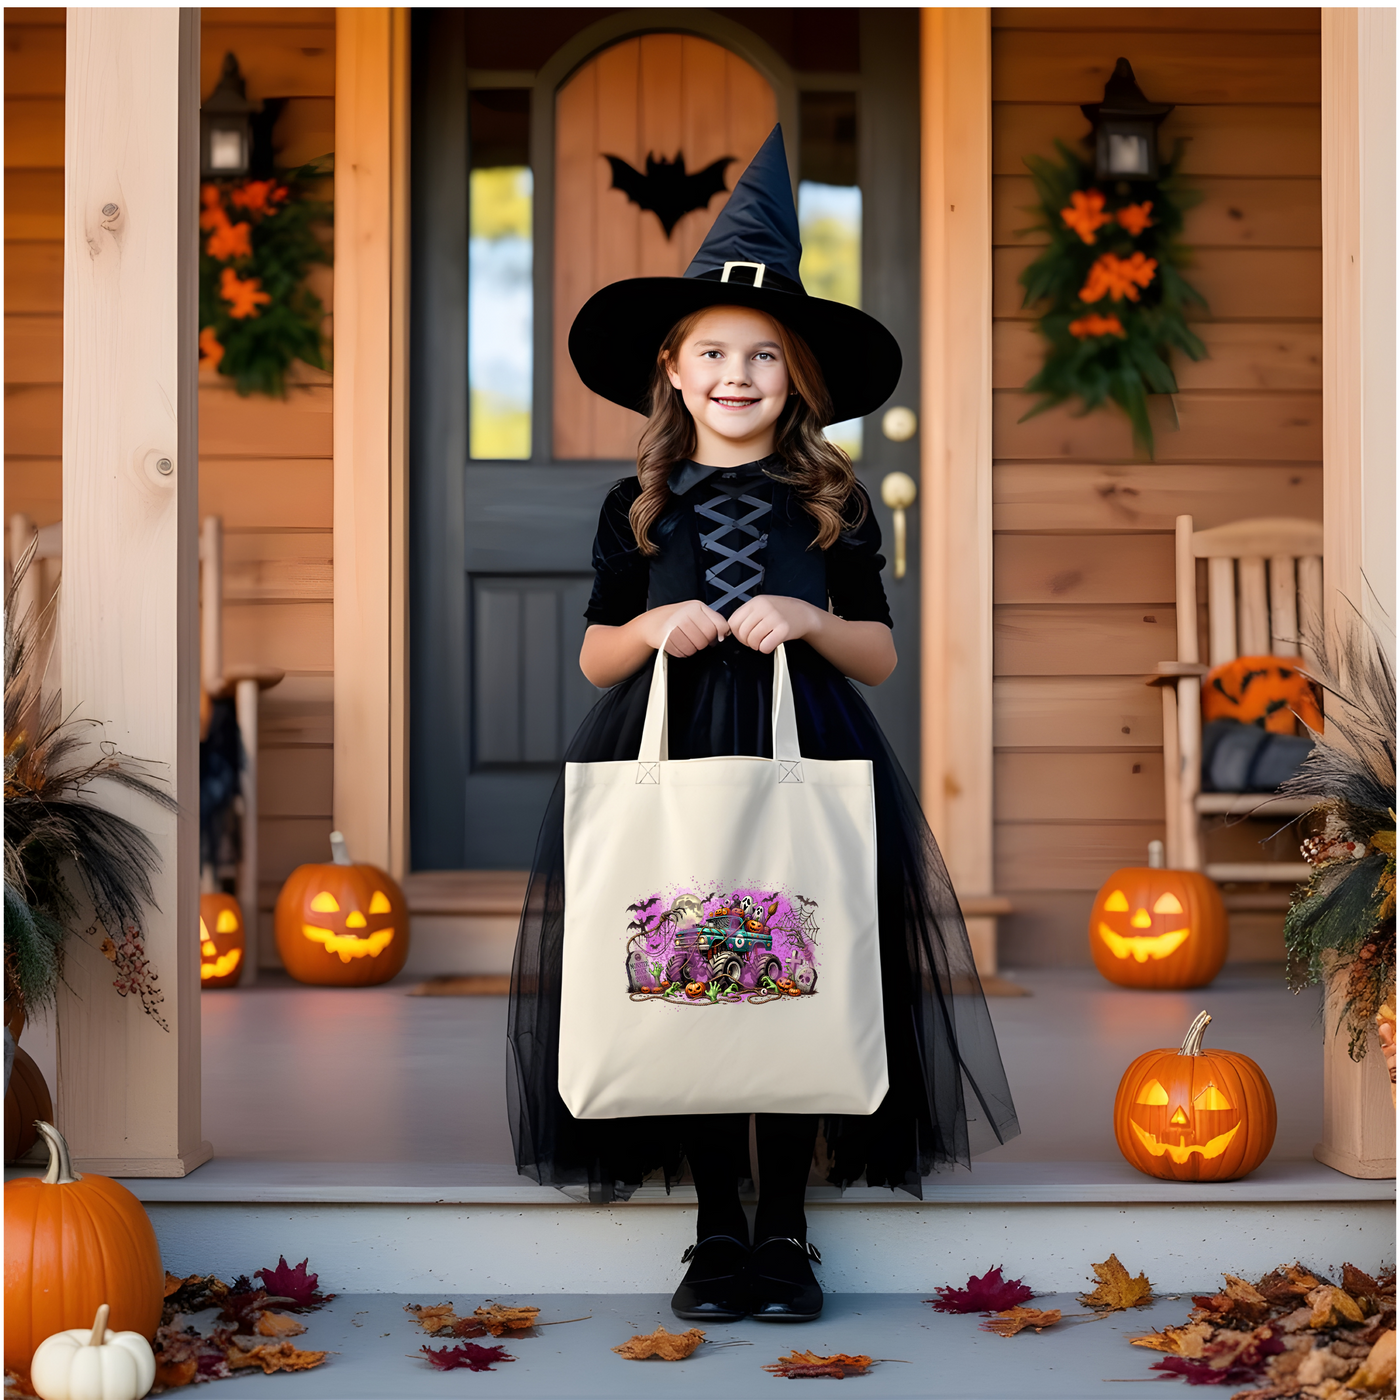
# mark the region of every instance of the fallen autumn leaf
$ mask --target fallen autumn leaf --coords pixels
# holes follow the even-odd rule
[[[688,1358],[704,1340],[705,1332],[695,1327],[674,1335],[660,1325],[652,1334],[636,1335],[612,1350],[626,1359],[641,1360],[655,1357],[665,1361],[674,1361]]]
[[[1013,1336],[1029,1327],[1038,1332],[1060,1321],[1063,1314],[1059,1309],[1039,1310],[1019,1306],[999,1312],[996,1316],[985,1319],[979,1324],[981,1330],[1005,1337]]]
[[[1152,1301],[1151,1285],[1144,1273],[1133,1279],[1114,1253],[1107,1261],[1091,1265],[1100,1282],[1094,1291],[1080,1296],[1080,1301],[1088,1306],[1108,1312],[1143,1306]]]
[[[292,1316],[268,1310],[258,1320],[255,1330],[257,1334],[268,1337],[283,1338],[295,1336],[305,1333],[307,1328]]]
[[[938,1312],[958,1314],[1001,1311],[1028,1302],[1035,1296],[1033,1291],[1019,1279],[1007,1280],[1002,1278],[1002,1266],[996,1266],[980,1277],[970,1276],[965,1288],[936,1287],[937,1298],[925,1300]]]
[[[787,1356],[762,1368],[772,1374],[787,1378],[809,1378],[826,1377],[842,1379],[847,1375],[862,1375],[874,1363],[873,1358],[863,1355],[836,1354],[828,1356],[820,1356],[810,1351],[800,1352],[795,1350]]]
[[[260,1367],[266,1375],[281,1371],[299,1371],[311,1369],[323,1363],[328,1353],[324,1351],[299,1350],[289,1340],[275,1343],[263,1343],[245,1351],[239,1348],[230,1348],[226,1354],[227,1364],[230,1370],[255,1366]]]
[[[498,1346],[486,1346],[464,1341],[453,1347],[432,1348],[425,1344],[419,1350],[435,1369],[443,1371],[466,1369],[476,1372],[492,1370],[496,1363],[513,1362],[516,1358]]]

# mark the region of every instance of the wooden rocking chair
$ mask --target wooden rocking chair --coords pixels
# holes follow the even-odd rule
[[[1202,792],[1201,681],[1210,668],[1241,656],[1272,654],[1312,660],[1306,639],[1320,624],[1322,597],[1322,524],[1294,518],[1258,518],[1195,532],[1192,516],[1184,515],[1176,519],[1176,582],[1177,660],[1160,662],[1150,683],[1161,688],[1163,712],[1167,864],[1173,868],[1202,871],[1217,882],[1265,882],[1295,884],[1307,879],[1312,869],[1305,862],[1270,861],[1204,864],[1202,818],[1208,816],[1294,817],[1313,805],[1308,799],[1271,796],[1266,793]],[[1199,655],[1196,560],[1207,560],[1209,664],[1203,664]]]

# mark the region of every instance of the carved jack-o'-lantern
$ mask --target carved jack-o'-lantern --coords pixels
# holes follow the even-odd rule
[[[1161,869],[1150,866],[1117,870],[1099,890],[1090,916],[1089,941],[1096,967],[1108,980],[1122,986],[1155,989],[1198,987],[1212,981],[1223,965],[1228,947],[1228,919],[1216,884],[1199,872]]]
[[[205,990],[237,985],[245,954],[246,942],[240,905],[234,897],[223,893],[201,894],[200,909],[201,985]]]
[[[352,863],[339,832],[332,834],[333,864],[305,864],[294,871],[280,891],[275,912],[275,930],[279,953],[288,972],[299,981],[314,985],[341,986],[375,985],[389,980],[403,969],[409,946],[408,910],[402,890],[388,874],[372,865]]]
[[[1131,1165],[1148,1175],[1178,1181],[1225,1181],[1245,1176],[1264,1161],[1273,1145],[1277,1124],[1276,1103],[1265,1074],[1251,1058],[1235,1052],[1202,1049],[1202,1037],[1211,1017],[1203,1011],[1190,1026],[1180,1051],[1165,1049],[1147,1052],[1133,1061],[1121,1080],[1114,1106],[1114,1131],[1120,1150]]]

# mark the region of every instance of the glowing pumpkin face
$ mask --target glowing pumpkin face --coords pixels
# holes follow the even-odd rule
[[[1207,1161],[1221,1156],[1240,1131],[1241,1121],[1228,1097],[1213,1081],[1197,1089],[1195,1083],[1187,1084],[1178,1078],[1173,1087],[1183,1101],[1174,1103],[1173,1096],[1158,1078],[1151,1078],[1139,1089],[1129,1116],[1129,1125],[1141,1148],[1155,1157],[1168,1156],[1176,1166],[1187,1165],[1194,1153]]]
[[[373,985],[389,980],[402,969],[408,953],[408,923],[406,902],[400,887],[382,870],[365,864],[309,864],[294,870],[279,895],[275,916],[277,943],[284,965],[296,980],[315,985]]]
[[[1210,1181],[1235,1179],[1253,1170],[1268,1156],[1276,1132],[1277,1114],[1271,1087],[1260,1069],[1249,1057],[1229,1051],[1203,1051],[1201,1041],[1209,1017],[1203,1013],[1191,1027],[1180,1052],[1168,1049],[1148,1052],[1135,1060],[1121,1080],[1114,1108],[1115,1137],[1127,1161],[1146,1174],[1170,1180]]]
[[[220,893],[200,895],[200,913],[201,985],[205,990],[237,985],[241,972],[246,949],[246,942],[240,906],[233,896]]]
[[[1212,980],[1222,967],[1228,947],[1227,918],[1216,885],[1199,872],[1129,867],[1115,872],[1099,891],[1091,913],[1089,929],[1090,947],[1096,966],[1107,979],[1119,985],[1150,988],[1182,988],[1202,985]]]

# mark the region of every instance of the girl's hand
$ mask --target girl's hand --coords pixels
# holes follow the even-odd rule
[[[729,618],[729,628],[743,645],[765,654],[770,654],[783,642],[803,638],[814,632],[828,615],[803,600],[777,595],[760,595],[739,607]]]
[[[724,639],[730,632],[730,625],[724,617],[697,599],[652,609],[621,625],[593,624],[586,630],[580,657],[581,670],[590,683],[600,688],[613,686],[652,662],[654,653],[665,642],[667,654],[678,657],[691,656]]]
[[[642,637],[653,651],[661,648],[664,639],[668,655],[679,657],[691,656],[723,640],[731,631],[730,623],[719,613],[697,599],[649,610],[640,620]]]

